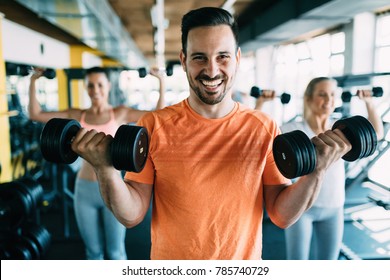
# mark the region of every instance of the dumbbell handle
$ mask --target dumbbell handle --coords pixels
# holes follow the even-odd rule
[[[262,96],[263,92],[264,91],[259,88],[260,87],[254,86],[251,88],[250,95],[256,99]],[[291,95],[287,93],[282,93],[281,95],[277,95],[274,97],[277,97],[281,99],[282,104],[288,104],[291,98]]]
[[[351,98],[357,96],[357,93],[353,94],[349,91],[343,91],[341,97],[343,102],[350,102]],[[383,95],[383,88],[381,87],[373,87],[372,90],[372,97],[382,97]]]
[[[46,69],[42,71],[42,76],[47,78],[48,79],[52,79],[56,77],[56,71],[54,69],[50,68],[46,68]],[[30,72],[35,73],[37,72],[33,67],[30,71]]]

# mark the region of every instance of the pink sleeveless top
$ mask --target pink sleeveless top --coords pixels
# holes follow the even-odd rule
[[[85,115],[86,111],[83,111],[81,115],[80,121],[80,125],[85,128],[89,130],[95,129],[95,130],[99,132],[103,132],[107,134],[109,134],[114,137],[116,132],[120,125],[116,122],[114,113],[113,109],[111,109],[110,114],[110,119],[107,123],[103,124],[89,124],[85,122]]]

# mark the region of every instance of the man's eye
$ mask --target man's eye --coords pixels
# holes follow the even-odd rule
[[[196,56],[192,59],[197,60],[205,60],[205,58],[201,56]]]

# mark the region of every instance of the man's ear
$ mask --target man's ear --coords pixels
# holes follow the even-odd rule
[[[184,71],[186,72],[186,65],[185,63],[186,57],[183,51],[184,50],[181,50],[180,55],[180,59],[181,65]]]
[[[237,64],[239,65],[240,61],[241,54],[241,50],[240,47],[238,47],[236,55]]]

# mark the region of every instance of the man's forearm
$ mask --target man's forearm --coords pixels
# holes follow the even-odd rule
[[[279,227],[284,228],[288,227],[297,221],[302,214],[311,207],[318,196],[322,182],[323,173],[318,172],[314,172],[310,174],[302,177],[293,184],[283,189],[277,196],[273,206],[271,218]]]
[[[125,183],[119,172],[115,168],[110,168],[110,170],[100,171],[96,172],[98,179],[102,197],[106,205],[113,213],[120,222],[127,227],[131,227],[139,223],[143,218],[143,202],[137,190]]]

